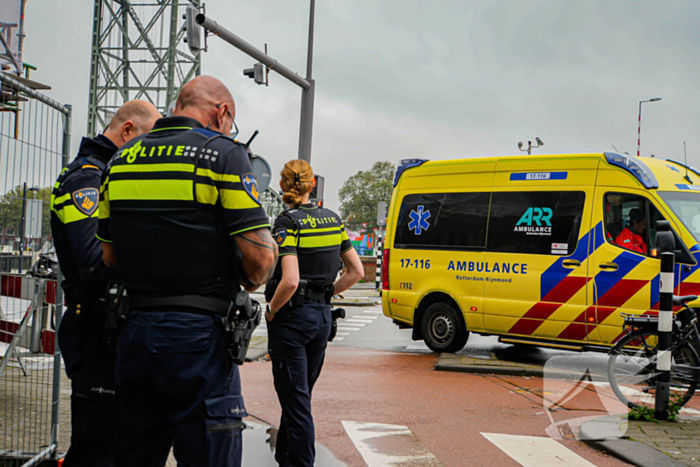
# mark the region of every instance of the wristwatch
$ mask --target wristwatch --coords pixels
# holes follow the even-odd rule
[[[266,307],[266,313],[276,314],[278,312],[276,311],[272,311],[269,304],[267,304]]]

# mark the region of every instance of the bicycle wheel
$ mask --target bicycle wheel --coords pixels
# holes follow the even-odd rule
[[[634,332],[622,338],[610,352],[610,357],[608,363],[608,376],[611,387],[617,397],[631,409],[643,405],[653,408],[655,404],[656,384],[656,377],[658,373],[656,369],[657,358],[658,330],[642,329]],[[671,394],[682,394],[682,406],[692,398],[698,383],[691,378],[689,374],[676,371],[671,371]],[[691,346],[686,343],[673,351],[672,356],[672,364],[698,366],[699,359],[697,354]]]

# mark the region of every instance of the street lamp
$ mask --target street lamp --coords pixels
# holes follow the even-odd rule
[[[641,129],[641,116],[642,104],[648,102],[652,102],[661,101],[662,99],[657,97],[648,100],[640,101],[639,104],[638,130],[638,147],[637,156],[640,157],[640,149]]]
[[[25,233],[26,211],[27,194],[31,191],[38,193],[40,188],[34,187],[27,188],[27,185],[25,181],[23,188],[22,207],[20,229],[20,253],[18,273],[22,275],[23,255],[25,248]]]

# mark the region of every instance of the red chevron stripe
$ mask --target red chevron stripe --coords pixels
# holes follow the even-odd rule
[[[580,323],[572,323],[563,331],[557,336],[560,339],[583,341],[591,331],[598,327],[594,324],[590,324],[588,325]]]
[[[532,335],[536,330],[544,321],[537,319],[520,319],[512,326],[508,332],[510,334],[526,335],[527,336]]]
[[[601,306],[620,307],[625,303],[650,281],[644,280],[620,279],[607,293],[598,299],[597,304]]]
[[[563,303],[548,303],[538,302],[522,317],[525,318],[542,319],[544,320],[549,318]]]
[[[530,308],[521,319],[514,324],[508,332],[512,334],[527,335],[532,335],[543,322],[533,320],[546,320],[560,307],[576,294],[579,290],[585,286],[590,279],[586,277],[566,277],[555,286],[545,297],[543,301],[537,303]]]
[[[555,286],[542,300],[544,302],[565,303],[582,288],[586,285],[590,278],[586,277],[566,277]]]

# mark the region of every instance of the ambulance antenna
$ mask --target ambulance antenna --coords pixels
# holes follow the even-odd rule
[[[255,138],[259,133],[258,129],[257,131],[256,129],[255,131],[248,141],[244,146],[248,149]]]
[[[686,174],[684,178],[691,184],[693,183],[691,179],[689,178],[688,171],[687,156],[686,143],[684,140],[684,146],[685,164]]]
[[[615,150],[616,152],[620,152],[619,151],[615,146],[613,143],[612,146]]]

